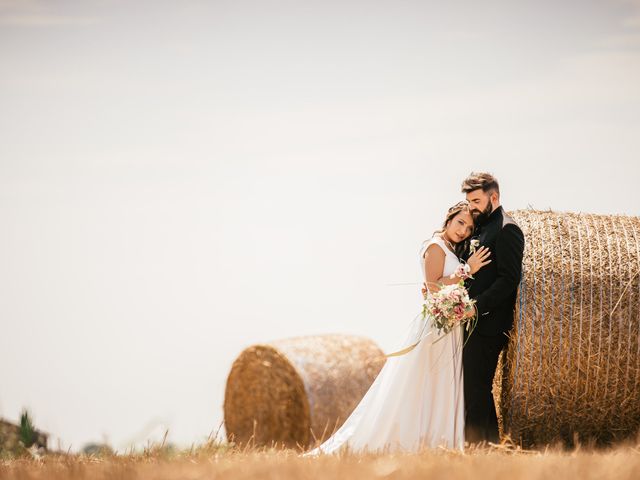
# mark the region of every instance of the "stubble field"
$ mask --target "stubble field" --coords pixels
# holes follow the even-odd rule
[[[464,453],[440,450],[409,454],[323,456],[316,458],[302,458],[296,450],[260,449],[242,449],[212,444],[185,451],[177,451],[161,447],[154,447],[137,454],[92,456],[82,455],[49,454],[42,457],[5,460],[0,464],[0,478],[20,480],[98,480],[117,479],[121,480],[234,479],[369,479],[374,478],[407,479],[420,478],[453,480],[460,479],[541,479],[545,478],[590,479],[640,479],[640,442],[634,442],[605,449],[579,447],[569,450],[558,448],[528,451],[506,446],[493,446],[469,449]]]

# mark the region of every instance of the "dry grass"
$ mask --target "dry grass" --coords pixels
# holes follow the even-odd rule
[[[243,449],[210,444],[199,448],[180,452],[159,448],[151,448],[139,454],[117,455],[98,457],[79,455],[48,455],[39,459],[10,460],[0,463],[0,479],[58,480],[103,479],[135,480],[154,479],[158,480],[215,478],[220,479],[321,479],[346,478],[357,479],[384,478],[402,479],[415,478],[467,479],[471,478],[502,479],[524,478],[637,479],[640,475],[640,445],[628,444],[605,450],[578,448],[568,451],[559,448],[540,451],[525,451],[506,446],[474,448],[463,454],[450,451],[426,451],[416,454],[323,456],[316,458],[301,458],[295,449]]]

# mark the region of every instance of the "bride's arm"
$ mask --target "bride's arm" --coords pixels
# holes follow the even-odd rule
[[[455,275],[451,276],[443,277],[445,258],[446,255],[442,247],[434,243],[427,248],[424,257],[425,266],[426,286],[429,291],[434,292],[440,289],[442,285],[448,285],[460,282],[461,278]]]

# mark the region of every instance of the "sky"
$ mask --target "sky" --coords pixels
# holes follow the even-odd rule
[[[537,1],[230,1],[0,0],[0,375],[0,416],[15,421],[26,406],[37,426],[51,434],[50,447],[77,450],[88,442],[105,441],[120,451],[163,438],[180,446],[201,443],[221,425],[225,381],[233,361],[249,345],[303,335],[338,333],[368,336],[386,351],[397,345],[420,306],[418,247],[440,226],[447,208],[462,198],[459,184],[471,170],[491,171],[500,181],[502,203],[507,210],[531,208],[595,213],[639,215],[640,79],[640,2],[627,0]]]

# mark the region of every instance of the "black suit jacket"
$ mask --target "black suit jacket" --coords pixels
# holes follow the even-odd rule
[[[468,283],[469,294],[471,298],[475,299],[478,312],[478,322],[475,329],[480,335],[493,336],[509,331],[512,327],[518,286],[521,278],[524,246],[524,236],[522,231],[512,218],[508,216],[502,207],[497,207],[483,224],[477,226],[473,239],[477,238],[481,246],[485,246],[490,249],[492,262],[480,269]]]

